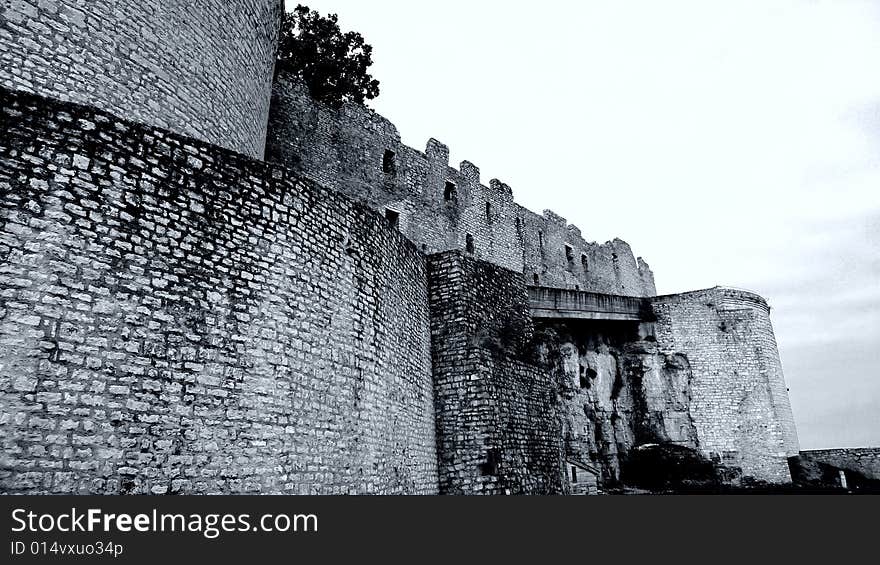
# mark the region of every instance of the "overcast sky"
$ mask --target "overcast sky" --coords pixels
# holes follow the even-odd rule
[[[422,150],[430,136],[450,145],[452,165],[468,159],[480,167],[484,184],[494,176],[511,185],[516,201],[537,212],[550,208],[580,227],[586,239],[602,242],[619,236],[652,266],[660,294],[724,285],[753,289],[769,300],[802,448],[880,446],[880,87],[880,2],[834,1],[618,2],[445,0],[430,2],[311,0],[306,4],[322,13],[338,13],[342,27],[359,31],[374,48],[373,75],[381,81],[381,95],[369,104],[397,125],[405,143]]]

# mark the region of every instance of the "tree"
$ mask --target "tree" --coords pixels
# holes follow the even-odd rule
[[[295,75],[304,81],[312,97],[337,108],[347,101],[362,103],[367,99],[372,99],[379,95],[379,82],[366,71],[372,63],[372,47],[366,43],[360,33],[350,31],[345,33],[340,30],[336,13],[325,17],[303,5],[299,5],[292,11],[283,15],[276,68]]]

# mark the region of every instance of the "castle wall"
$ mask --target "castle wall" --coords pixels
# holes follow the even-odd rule
[[[0,93],[4,130],[0,143],[0,492],[34,493],[434,493],[438,491],[426,261],[416,248],[370,209],[283,170],[169,132],[124,121],[100,111],[3,89]]]
[[[772,482],[790,482],[786,457],[798,453],[798,445],[793,418],[766,301],[750,292],[724,288],[706,290],[654,298],[652,302],[657,344],[662,353],[685,355],[692,371],[690,410],[702,452],[721,459],[722,464],[741,467],[744,475]]]
[[[474,245],[470,256],[525,274],[530,285],[537,274],[539,285],[650,297],[656,294],[653,277],[646,263],[636,259],[628,245],[620,240],[599,244],[584,241],[579,230],[554,213],[535,214],[514,202],[511,187],[493,178],[487,187],[481,183],[479,168],[466,160],[456,169],[449,166],[449,148],[432,138],[423,153],[402,144],[397,129],[389,120],[362,106],[346,103],[339,111],[313,101],[299,82],[280,72],[273,87],[266,151],[267,160],[283,164],[319,182],[369,204],[383,214],[387,208],[398,212],[401,232],[427,253],[454,250],[468,251],[469,236]],[[394,155],[390,162],[386,160],[386,151]]]
[[[273,71],[282,4],[281,0],[202,0],[195,2],[152,0],[10,0],[0,14],[0,86],[90,105],[147,124],[162,127],[258,158],[263,156]]]
[[[549,210],[539,215],[522,208],[520,218],[523,247],[524,271],[530,284],[548,287],[580,290],[630,296],[654,296],[656,292],[652,271],[641,258],[636,259],[629,245],[619,238],[602,244],[585,241],[577,227],[567,223],[566,219]]]
[[[457,252],[449,252],[429,257],[430,302],[440,487],[440,492],[448,494],[548,494],[564,492],[569,483],[563,484],[564,463],[557,383],[548,371],[531,361],[532,324],[522,275],[484,262],[476,261]]]
[[[880,448],[841,448],[837,449],[811,450],[799,452],[800,459],[815,463],[820,463],[841,469],[853,471],[860,474],[869,479],[880,480]]]

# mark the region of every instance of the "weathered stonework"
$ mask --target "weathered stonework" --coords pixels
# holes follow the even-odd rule
[[[281,73],[270,92],[280,1],[199,2],[12,0],[0,15],[0,364],[0,493],[586,493],[617,482],[627,455],[655,443],[700,453],[755,480],[789,482],[786,458],[798,453],[796,433],[766,303],[753,293],[720,288],[657,298],[650,268],[622,241],[586,243],[579,229],[549,210],[538,216],[515,203],[510,186],[493,179],[486,187],[472,162],[450,168],[448,147],[431,139],[423,153],[402,144],[394,124],[360,105],[333,110],[310,100],[302,87]]]
[[[0,138],[0,443],[0,491],[64,493],[434,493],[437,485],[426,266],[419,250],[367,208],[288,172],[191,139],[121,120],[101,111],[3,90],[0,99],[6,131]]]
[[[802,451],[797,455],[802,465],[809,463],[825,465],[832,468],[856,473],[869,480],[880,481],[880,448],[843,448],[839,449],[810,450]]]
[[[282,4],[282,0],[201,0],[194,2],[159,0],[8,0],[0,13],[0,86],[90,105],[147,124],[161,127],[262,159]]]
[[[400,231],[427,253],[460,249],[472,256],[526,275],[529,284],[638,296],[656,295],[653,276],[645,261],[636,259],[627,243],[617,239],[602,245],[585,241],[579,229],[549,210],[539,216],[514,202],[511,187],[493,178],[487,186],[481,184],[479,168],[466,160],[456,169],[449,166],[449,148],[434,139],[429,140],[424,153],[402,144],[396,127],[387,119],[362,106],[347,103],[339,111],[312,100],[302,85],[281,73],[273,87],[266,158],[364,202],[383,214],[388,209],[399,215]]]

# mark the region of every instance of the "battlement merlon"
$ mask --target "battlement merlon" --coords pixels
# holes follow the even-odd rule
[[[475,187],[480,185],[480,169],[474,164],[466,160],[460,163],[459,170],[460,175],[464,182],[470,186]]]
[[[497,194],[500,199],[513,201],[513,195],[511,187],[507,184],[501,181],[496,178],[490,179],[489,189]]]
[[[427,143],[425,153],[429,160],[436,165],[437,164],[441,164],[446,168],[449,164],[449,150],[448,146],[434,138],[430,138]]]

